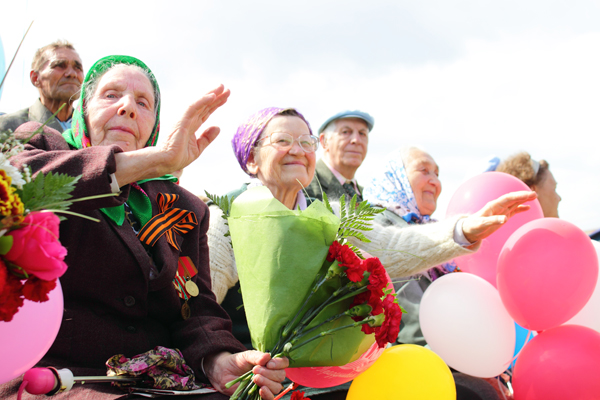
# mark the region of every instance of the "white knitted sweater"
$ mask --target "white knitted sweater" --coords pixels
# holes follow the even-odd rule
[[[410,225],[403,221],[394,221],[395,225],[385,226],[377,223],[373,223],[373,231],[363,232],[372,243],[364,243],[357,240],[350,240],[354,245],[374,256],[379,258],[392,279],[410,276],[454,258],[473,252],[457,244],[454,240],[454,228],[461,215],[441,222],[419,225]],[[225,237],[228,227],[222,217],[222,212],[217,205],[210,205],[210,223],[207,235],[209,248],[212,289],[216,296],[219,303],[223,301],[228,290],[238,282],[238,275],[233,250],[229,236]]]

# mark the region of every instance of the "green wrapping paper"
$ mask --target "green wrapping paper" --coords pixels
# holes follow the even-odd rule
[[[319,201],[315,201],[304,211],[290,210],[272,196],[267,187],[255,187],[246,191],[234,200],[228,221],[238,271],[245,311],[254,348],[261,351],[271,351],[279,340],[284,326],[295,316],[307,297],[319,272],[324,273],[331,264],[326,261],[329,247],[335,239],[340,221],[338,217],[334,215]],[[360,327],[344,329],[291,351],[290,367],[323,366],[340,366],[356,360],[374,341],[374,335],[364,335]],[[352,302],[350,298],[330,305],[321,311],[309,327],[347,310]],[[325,301],[333,291],[341,286],[341,282],[334,279],[323,285],[311,300],[311,305],[317,306]],[[324,331],[354,322],[348,317],[343,317],[318,329]],[[302,341],[312,336],[308,335]]]

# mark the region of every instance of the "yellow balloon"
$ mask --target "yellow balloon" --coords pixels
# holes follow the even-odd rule
[[[370,368],[354,379],[347,396],[346,400],[365,400],[369,399],[384,400],[456,400],[456,394],[455,383],[450,369],[437,354],[421,346],[406,344],[391,347],[385,350],[379,358]]]

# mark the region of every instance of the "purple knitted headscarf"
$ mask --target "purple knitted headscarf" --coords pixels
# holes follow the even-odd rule
[[[246,122],[239,126],[232,140],[232,146],[236,157],[241,167],[246,173],[250,175],[246,167],[247,161],[256,143],[260,137],[264,129],[273,117],[283,114],[289,110],[296,114],[289,115],[300,117],[307,125],[312,136],[312,131],[308,122],[298,111],[292,108],[284,108],[270,107],[261,110],[249,117]]]

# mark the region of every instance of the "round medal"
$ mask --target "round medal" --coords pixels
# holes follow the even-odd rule
[[[187,300],[183,305],[181,309],[181,314],[184,320],[187,320],[191,315],[191,310],[187,302]]]
[[[185,288],[187,292],[190,296],[195,297],[199,295],[199,289],[197,285],[192,281],[191,280],[187,280],[185,284]]]

